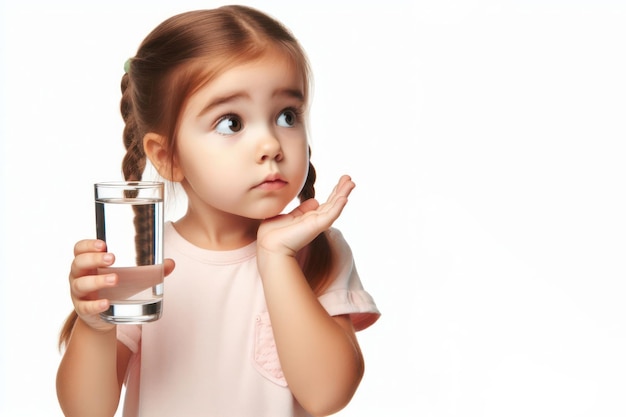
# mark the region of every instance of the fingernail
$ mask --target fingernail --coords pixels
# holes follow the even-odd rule
[[[96,241],[95,244],[95,248],[99,250],[101,250],[105,248],[105,246],[104,242],[100,241]]]
[[[116,276],[114,275],[108,275],[105,277],[105,281],[110,284],[115,283],[116,279]]]
[[[112,262],[114,258],[112,254],[108,253],[107,253],[103,255],[103,261],[107,263],[111,263]]]

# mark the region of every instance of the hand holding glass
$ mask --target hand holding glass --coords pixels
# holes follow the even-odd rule
[[[163,291],[163,183],[159,182],[108,182],[94,184],[95,196],[97,238],[106,242],[107,251],[115,255],[115,261],[112,267],[98,269],[98,274],[117,273],[118,283],[115,287],[99,290],[99,297],[108,299],[110,303],[109,309],[99,315],[106,321],[115,324],[136,324],[157,320],[161,316]]]

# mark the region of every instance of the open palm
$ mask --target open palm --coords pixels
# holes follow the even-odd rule
[[[292,256],[307,245],[318,235],[329,228],[340,215],[347,202],[347,198],[356,185],[349,176],[343,175],[324,204],[320,204],[314,199],[307,200],[289,213],[276,216],[262,222],[257,234],[257,243],[259,248],[268,252]]]

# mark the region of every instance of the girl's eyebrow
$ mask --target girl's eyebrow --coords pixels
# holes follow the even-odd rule
[[[198,118],[208,112],[215,107],[227,103],[243,98],[251,98],[248,94],[244,92],[238,92],[236,93],[230,94],[223,96],[217,97],[213,99],[198,113]]]
[[[303,90],[292,88],[285,88],[283,89],[279,89],[275,91],[272,95],[272,97],[281,96],[298,99],[296,100],[303,102],[304,102],[304,95],[302,91]]]
[[[198,118],[210,111],[217,106],[237,100],[242,98],[249,99],[250,95],[245,92],[238,92],[213,98],[198,114]],[[293,98],[301,102],[305,101],[302,90],[295,88],[282,88],[274,91],[271,98],[278,97],[282,97]]]

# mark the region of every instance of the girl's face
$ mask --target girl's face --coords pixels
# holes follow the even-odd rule
[[[192,95],[183,111],[176,146],[175,170],[188,196],[190,208],[203,211],[218,211],[254,219],[263,219],[277,215],[296,197],[303,186],[308,172],[309,155],[304,119],[305,103],[303,95],[304,87],[301,75],[287,58],[275,52],[253,62],[236,66],[226,71]]]

